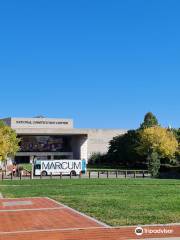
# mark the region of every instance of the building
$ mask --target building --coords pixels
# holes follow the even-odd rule
[[[20,144],[20,151],[16,154],[15,159],[18,163],[24,163],[32,161],[36,157],[40,158],[53,159],[84,159],[88,160],[92,153],[98,152],[102,153],[106,153],[108,149],[109,141],[115,136],[124,134],[127,131],[120,129],[83,129],[73,128],[73,119],[66,119],[37,117],[35,118],[10,118],[2,119],[6,124],[15,130],[18,136],[21,139]]]

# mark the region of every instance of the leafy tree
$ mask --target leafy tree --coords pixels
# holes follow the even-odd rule
[[[126,134],[115,137],[110,141],[109,149],[107,155],[107,159],[109,159],[109,162],[113,164],[117,164],[125,166],[129,166],[132,167],[137,166],[138,163],[142,163],[143,158],[137,153],[136,148],[138,145],[139,138],[139,134],[138,131],[134,130],[131,130],[126,133]]]
[[[95,153],[96,152],[92,153],[88,161],[89,164],[101,164],[103,162],[104,154],[103,154],[99,152]]]
[[[6,126],[1,120],[0,122],[0,160],[5,162],[6,164],[7,157],[13,156],[19,149],[19,139],[17,137],[16,133],[13,129],[8,126]]]
[[[156,117],[153,113],[149,112],[145,115],[144,120],[144,122],[140,125],[140,129],[143,129],[155,126],[158,126],[158,121]]]
[[[174,159],[175,154],[178,150],[178,143],[173,133],[167,129],[157,126],[156,127],[152,127],[144,129],[145,130],[140,131],[140,145],[138,148],[138,152],[141,154],[145,155],[149,153],[154,151],[158,153],[161,158],[166,158],[166,157]]]
[[[142,130],[139,132],[140,140],[140,145],[136,148],[138,153],[141,155],[146,156],[149,163],[149,166],[153,166],[151,165],[154,164],[154,168],[160,167],[160,164],[158,164],[159,159],[166,158],[170,159],[172,163],[175,159],[175,155],[178,151],[178,143],[173,133],[167,129],[163,128],[159,126],[153,126],[155,127],[146,128]],[[154,154],[158,154],[158,158],[154,156]]]
[[[158,177],[159,173],[160,166],[161,164],[158,153],[154,152],[152,152],[148,157],[148,169],[151,174],[152,177]]]
[[[170,129],[174,134],[179,144],[180,142],[180,128],[176,129]]]
[[[180,146],[180,128],[176,129],[170,129],[170,131],[172,131],[177,140]],[[180,165],[180,150],[176,155],[177,163],[176,161],[177,165]]]

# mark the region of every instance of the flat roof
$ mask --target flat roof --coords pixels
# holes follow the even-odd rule
[[[8,117],[10,118],[6,118],[2,119],[7,125],[11,127],[15,130],[17,134],[22,135],[87,135],[97,133],[105,133],[110,132],[116,135],[120,134],[124,134],[128,131],[124,129],[108,129],[86,128],[73,128],[73,119],[53,118],[36,117],[34,118],[26,118]]]
[[[22,128],[31,129],[31,128],[42,129],[50,128],[57,129],[59,128],[64,129],[72,129],[73,127],[73,121],[72,119],[54,118],[35,117],[33,118],[25,118],[9,117],[11,118],[6,118],[2,119],[6,124],[14,129],[18,129]]]

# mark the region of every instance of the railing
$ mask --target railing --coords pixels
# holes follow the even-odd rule
[[[141,178],[150,177],[148,170],[88,170],[88,177],[89,179],[93,177],[101,178],[99,177],[103,176],[101,177],[112,178]]]
[[[17,179],[15,180],[30,179],[75,179],[79,178],[79,179],[83,178],[84,179],[109,179],[107,178],[112,179],[131,178],[145,178],[150,177],[150,175],[147,170],[101,170],[102,169],[96,170],[87,170],[86,174],[81,174],[77,176],[72,175],[71,173],[68,175],[63,175],[61,171],[58,175],[53,175],[51,172],[51,174],[47,176],[43,176],[42,174],[39,176],[32,176],[31,171],[24,169],[23,171],[19,171],[19,173],[15,175],[12,172],[8,174],[8,175],[3,172],[1,172],[1,180],[12,180]]]

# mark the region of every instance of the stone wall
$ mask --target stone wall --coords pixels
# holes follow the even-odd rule
[[[98,152],[102,153],[106,153],[108,150],[110,140],[112,140],[114,136],[122,135],[126,133],[126,130],[118,129],[86,129],[86,130],[88,134],[88,159],[92,154],[93,153]]]

